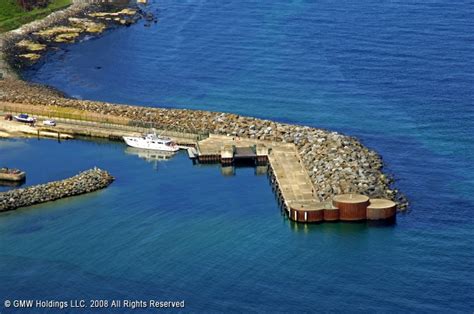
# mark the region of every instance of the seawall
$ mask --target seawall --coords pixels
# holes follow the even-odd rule
[[[59,181],[55,181],[44,184],[9,191],[0,193],[0,212],[12,210],[22,207],[30,206],[36,204],[43,203],[60,199],[92,192],[106,187],[113,182],[114,178],[107,172],[103,170],[95,168],[82,172],[75,176]]]
[[[316,190],[315,195],[317,201],[326,201],[339,194],[357,193],[365,195],[371,198],[384,198],[393,200],[399,205],[399,209],[406,209],[407,201],[398,191],[391,188],[392,179],[382,172],[383,164],[381,157],[375,152],[367,148],[356,138],[325,130],[305,126],[293,125],[227,113],[180,109],[170,109],[121,105],[102,102],[63,98],[61,94],[49,88],[16,80],[5,80],[0,82],[0,101],[33,105],[46,108],[66,108],[113,117],[121,117],[133,120],[137,119],[161,129],[180,132],[195,133],[207,133],[236,136],[246,138],[295,144],[297,151],[306,170]]]

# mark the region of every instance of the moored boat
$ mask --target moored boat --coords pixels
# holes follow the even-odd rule
[[[18,169],[2,168],[0,168],[0,180],[3,181],[12,181],[16,182],[25,180],[26,176],[25,172]]]
[[[158,136],[154,131],[153,133],[149,133],[139,137],[125,136],[123,138],[126,144],[129,146],[136,148],[169,152],[175,152],[179,150],[178,145],[169,138],[165,137]]]

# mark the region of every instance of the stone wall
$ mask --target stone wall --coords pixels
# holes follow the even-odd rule
[[[358,193],[366,195],[372,198],[387,198],[393,200],[399,204],[399,209],[404,209],[407,203],[404,197],[396,190],[391,189],[392,180],[382,172],[383,163],[381,157],[377,153],[361,144],[359,140],[336,132],[304,126],[286,124],[228,113],[180,109],[171,109],[131,106],[92,101],[63,98],[55,91],[38,85],[34,85],[19,81],[5,81],[0,83],[0,100],[5,101],[43,106],[53,105],[78,109],[101,114],[125,117],[132,119],[140,118],[144,121],[155,123],[164,129],[190,133],[205,132],[224,135],[230,135],[282,142],[287,142],[296,144],[301,157],[315,187],[320,201],[329,200],[333,195],[348,193]]]
[[[29,187],[21,189],[16,189],[9,191],[0,193],[0,212],[12,210],[22,207],[30,206],[36,204],[52,201],[68,197],[92,192],[107,187],[114,179],[109,173],[103,170],[95,168],[90,170],[84,171],[77,175],[67,179]]]

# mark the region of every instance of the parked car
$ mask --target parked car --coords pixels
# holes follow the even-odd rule
[[[49,120],[44,120],[43,123],[43,125],[48,126],[56,126],[56,122],[55,120],[47,119]]]

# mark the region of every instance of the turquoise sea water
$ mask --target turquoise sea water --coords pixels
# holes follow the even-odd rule
[[[206,1],[154,1],[149,8],[157,13],[159,22],[151,27],[139,24],[109,32],[98,38],[51,53],[44,64],[23,73],[26,79],[55,86],[72,96],[132,104],[226,111],[337,130],[357,137],[383,155],[387,168],[397,179],[397,187],[406,193],[412,204],[410,213],[399,215],[396,225],[382,228],[358,224],[293,225],[282,216],[265,176],[255,176],[253,168],[240,168],[233,177],[221,176],[219,167],[193,167],[183,154],[156,166],[125,152],[122,144],[103,142],[8,141],[1,149],[0,162],[27,169],[32,183],[66,177],[95,164],[111,171],[118,179],[109,189],[91,195],[1,215],[0,282],[0,295],[8,297],[159,298],[185,299],[190,311],[317,311],[340,310],[365,311],[472,312],[474,307],[473,266],[474,117],[473,4],[467,1],[429,1],[417,4],[410,1],[244,1],[225,3]]]

